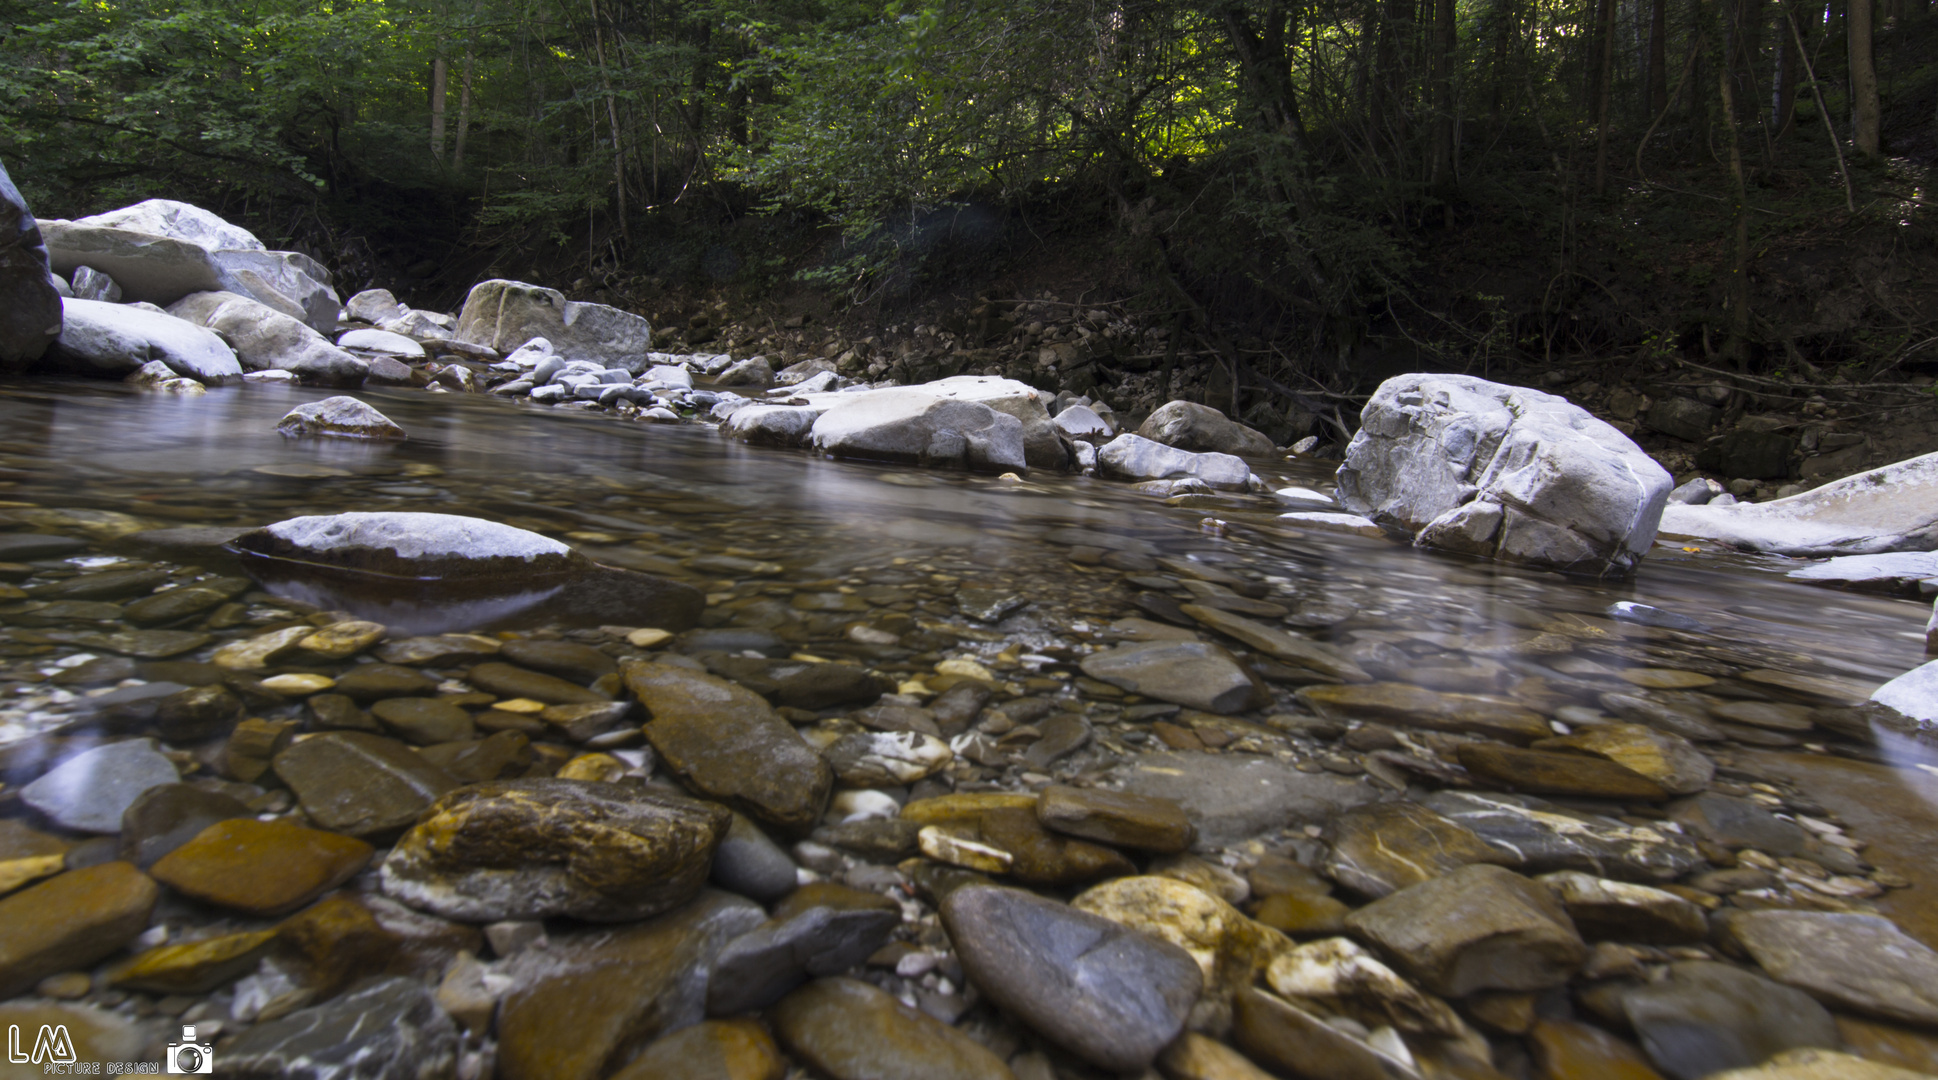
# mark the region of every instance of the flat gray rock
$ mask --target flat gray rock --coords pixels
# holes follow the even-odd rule
[[[1128,1073],[1142,1070],[1175,1038],[1203,989],[1203,975],[1190,954],[1175,945],[1136,932],[1117,923],[1025,891],[972,884],[953,890],[942,903],[941,916],[966,973],[979,989],[1012,1015],[1052,1042],[1099,1067]]]
[[[798,869],[792,858],[749,819],[736,813],[728,832],[715,853],[711,873],[712,880],[721,887],[765,904],[778,900],[794,890],[799,884]]]
[[[990,471],[1026,470],[1022,422],[983,403],[936,395],[923,386],[890,388],[851,395],[838,395],[837,403],[815,420],[807,438],[812,447],[833,456],[933,466],[960,467]]]
[[[215,332],[237,352],[243,371],[285,370],[307,384],[335,386],[360,386],[368,371],[368,363],[332,343],[295,314],[231,289],[196,291],[169,304],[168,314]]]
[[[1785,1050],[1803,1047],[1837,1048],[1842,1043],[1831,1015],[1807,994],[1721,963],[1697,961],[1671,964],[1669,978],[1632,989],[1622,998],[1624,1010],[1652,1063],[1671,1080],[1698,1080],[1726,1070],[1752,1067]]]
[[[1707,539],[1744,549],[1796,556],[1833,556],[1901,552],[1930,552],[1938,548],[1938,453],[1932,453],[1855,475],[1799,494],[1766,502],[1672,506],[1663,513],[1661,532],[1665,538]]]
[[[220,1074],[253,1080],[414,1080],[454,1075],[459,1044],[456,1024],[438,1005],[430,988],[410,978],[390,977],[366,982],[325,1003],[250,1028],[219,1052]]]
[[[1513,866],[1529,874],[1574,869],[1606,878],[1646,883],[1673,880],[1705,863],[1691,840],[1673,833],[1628,825],[1614,819],[1571,811],[1530,796],[1484,795],[1445,790],[1421,800],[1427,806],[1468,829],[1510,857]]]
[[[646,369],[653,331],[645,318],[604,305],[566,300],[560,292],[516,281],[493,279],[476,284],[469,293],[457,320],[455,339],[508,353],[537,336],[548,340],[559,355],[571,360],[587,360],[622,367],[635,374]]]
[[[1123,480],[1148,481],[1189,477],[1200,481],[1212,488],[1226,490],[1245,490],[1252,474],[1242,458],[1222,453],[1195,453],[1170,447],[1139,435],[1126,433],[1117,437],[1097,450],[1097,466],[1100,476]]]
[[[20,790],[23,801],[64,828],[99,834],[120,833],[124,813],[146,790],[179,781],[179,774],[174,764],[157,750],[153,740],[141,739],[108,744],[71,757]]]
[[[1163,641],[1124,645],[1082,657],[1079,666],[1086,675],[1133,693],[1213,713],[1234,713],[1249,707],[1263,694],[1249,675],[1224,648],[1202,641]]]
[[[357,329],[342,333],[335,342],[340,348],[357,350],[387,356],[420,359],[426,356],[423,346],[412,338],[399,334],[377,329]]]
[[[840,974],[862,963],[886,942],[901,920],[899,912],[871,908],[857,909],[812,907],[783,919],[773,920],[727,944],[715,961],[708,984],[708,1013],[718,1016],[732,1016],[770,1006],[809,978]]]
[[[1173,801],[1181,806],[1197,830],[1198,849],[1220,847],[1291,826],[1324,823],[1337,811],[1375,800],[1379,791],[1355,779],[1330,773],[1304,773],[1277,759],[1244,755],[1213,755],[1197,753],[1149,754],[1116,771],[1125,792]]]
[[[1938,1026],[1938,952],[1910,937],[1888,919],[1864,914],[1770,910],[1733,914],[1728,923],[1729,931],[1771,977],[1831,1004],[1889,1019],[1926,1027]]]
[[[1788,572],[1786,576],[1795,580],[1870,590],[1903,591],[1914,589],[1918,581],[1938,576],[1938,552],[1919,551],[1839,556]]]

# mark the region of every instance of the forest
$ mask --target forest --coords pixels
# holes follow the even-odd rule
[[[1930,171],[1938,144],[1938,18],[1926,0],[523,0],[5,0],[0,6],[0,153],[41,217],[79,216],[154,195],[191,199],[329,265],[344,296],[371,284],[450,307],[479,276],[532,276],[682,323],[705,304],[793,297],[828,321],[881,326],[983,301],[1046,297],[1110,303],[1209,356],[1249,391],[1354,387],[1408,365],[1487,369],[1580,356],[1794,379],[1801,372],[1864,383],[1938,359]]]

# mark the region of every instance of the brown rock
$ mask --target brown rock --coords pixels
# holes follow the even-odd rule
[[[869,1080],[894,1077],[920,1077],[924,1080],[1015,1080],[1004,1061],[961,1032],[905,1006],[874,986],[848,979],[820,979],[792,992],[773,1009],[772,1018],[777,1034],[792,1055],[836,1080]]]
[[[366,704],[386,698],[434,694],[437,684],[436,680],[412,668],[379,663],[356,664],[336,681],[335,692],[349,697],[360,704]]]
[[[1336,814],[1327,827],[1331,846],[1325,866],[1326,873],[1346,888],[1375,899],[1473,863],[1508,864],[1511,858],[1466,828],[1421,805],[1412,802],[1370,803]]]
[[[617,671],[617,664],[612,657],[594,647],[573,642],[555,640],[519,639],[505,642],[498,653],[501,659],[518,666],[569,680],[580,686]]]
[[[1543,1080],[1663,1080],[1637,1047],[1596,1027],[1574,1022],[1542,1019],[1534,1023],[1528,1034],[1529,1046]]]
[[[1684,795],[1706,790],[1714,773],[1714,763],[1685,738],[1635,723],[1594,725],[1567,737],[1540,740],[1533,745],[1534,749],[1578,752],[1595,755],[1631,769],[1655,782],[1672,794]]]
[[[1667,945],[1697,943],[1708,936],[1709,926],[1702,907],[1662,889],[1603,879],[1576,871],[1562,871],[1538,878],[1560,898],[1579,932],[1588,940]]]
[[[532,763],[533,755],[530,739],[520,731],[506,730],[494,733],[482,739],[450,742],[423,747],[419,752],[423,757],[448,773],[462,784],[523,775]]]
[[[776,1044],[759,1023],[750,1019],[709,1020],[658,1039],[611,1080],[781,1080],[787,1069]]]
[[[1247,988],[1234,997],[1232,1040],[1248,1057],[1283,1075],[1325,1078],[1329,1080],[1392,1080],[1384,1058],[1368,1045],[1337,1030],[1319,1018],[1271,994]]]
[[[337,893],[286,919],[276,930],[282,950],[302,964],[306,984],[320,996],[331,995],[364,977],[394,970],[410,970],[408,959],[399,952],[406,944],[403,938],[386,928],[362,902],[344,893]]]
[[[1436,994],[1457,997],[1481,990],[1533,990],[1562,985],[1582,966],[1588,951],[1559,900],[1546,888],[1506,869],[1478,863],[1399,891],[1354,912],[1346,921],[1349,930],[1397,961],[1403,972]]]
[[[0,997],[10,997],[31,988],[43,977],[60,972],[87,968],[119,949],[145,929],[159,892],[153,880],[125,862],[110,862],[64,873],[0,900]]]
[[[302,827],[283,820],[267,822],[243,818],[217,822],[154,864],[151,871],[156,879],[192,897],[254,915],[273,916],[293,911],[349,879],[366,866],[374,852],[370,845],[352,837]]]
[[[224,776],[247,783],[254,782],[269,770],[276,755],[289,746],[299,725],[297,721],[276,721],[248,718],[239,722],[231,732],[225,745],[221,765]]]
[[[1670,794],[1655,781],[1613,761],[1584,754],[1566,754],[1473,743],[1462,744],[1456,751],[1461,765],[1476,775],[1527,793],[1623,799],[1658,800],[1668,798]]]
[[[1259,903],[1252,916],[1259,924],[1293,935],[1328,935],[1343,932],[1344,918],[1352,909],[1337,899],[1323,894],[1295,893],[1281,893],[1267,898]]]
[[[833,782],[832,768],[759,695],[720,678],[673,665],[631,660],[622,666],[625,682],[653,718],[645,726],[646,736],[671,771],[697,791],[725,802],[755,818],[801,835],[811,830],[819,820]]]
[[[457,785],[455,779],[399,741],[359,732],[329,732],[294,743],[274,758],[274,770],[296,795],[310,819],[322,827],[356,836],[376,836],[408,826],[436,798]]]
[[[1194,1032],[1187,1032],[1168,1046],[1156,1063],[1165,1080],[1271,1080],[1271,1076],[1237,1051],[1217,1041]]]
[[[981,840],[1012,854],[1009,875],[1032,885],[1057,886],[1086,884],[1100,879],[1134,874],[1136,869],[1129,859],[1113,849],[1052,834],[1044,828],[1033,811],[1021,807],[988,811],[980,817]]]
[[[416,745],[423,746],[473,738],[476,732],[471,716],[464,709],[445,701],[433,698],[400,697],[377,701],[370,710],[390,733]]]
[[[1554,734],[1543,717],[1508,699],[1477,695],[1440,693],[1404,683],[1380,682],[1361,685],[1318,685],[1301,688],[1296,695],[1317,714],[1341,723],[1353,719],[1377,721],[1405,729],[1420,728],[1480,735],[1522,745]]]
[[[477,665],[468,672],[467,681],[481,690],[507,698],[525,698],[549,704],[589,704],[610,701],[609,696],[557,677],[501,662],[494,661]]]
[[[186,942],[171,943],[147,950],[109,970],[108,981],[116,986],[165,994],[201,994],[210,992],[254,970],[275,939],[277,934],[271,930],[228,934]]]
[[[1054,785],[1041,791],[1036,808],[1038,819],[1050,830],[1111,845],[1163,853],[1177,853],[1189,848],[1196,833],[1180,805],[1169,800],[1126,793]]]

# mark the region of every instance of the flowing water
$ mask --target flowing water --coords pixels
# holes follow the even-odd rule
[[[1705,717],[1724,738],[1707,746],[1730,779],[1747,784],[1794,761],[1803,806],[1869,808],[1883,830],[1928,826],[1937,759],[1913,735],[1874,726],[1855,706],[1872,687],[1924,662],[1925,603],[1800,585],[1783,579],[1786,560],[1658,546],[1629,583],[1595,583],[1424,552],[1384,539],[1289,527],[1273,496],[1192,496],[1166,501],[1115,482],[1053,474],[1017,479],[825,460],[804,453],[740,447],[705,426],[656,426],[459,394],[369,390],[360,395],[410,432],[400,444],[280,437],[274,423],[289,407],[327,392],[252,384],[179,399],[99,383],[46,381],[0,386],[0,529],[80,536],[88,549],[14,568],[0,582],[47,580],[47,571],[112,568],[117,560],[150,561],[181,576],[184,556],[131,550],[122,536],[138,529],[249,528],[300,515],[385,509],[479,516],[554,536],[603,563],[690,581],[709,595],[703,626],[767,630],[801,654],[862,661],[913,691],[949,660],[981,663],[1008,694],[1056,698],[1092,722],[1096,738],[1053,770],[1096,772],[1151,750],[1272,754],[1390,789],[1431,774],[1330,747],[1293,694],[1308,678],[1261,660],[1275,703],[1233,719],[1154,707],[1081,675],[1074,662],[1123,618],[1175,618],[1177,603],[1224,603],[1338,648],[1382,680],[1510,698],[1567,728],[1609,720],[1608,709]],[[30,738],[66,722],[84,697],[114,689],[50,680],[84,656],[109,656],[88,633],[126,631],[112,607],[54,608],[15,592],[0,609],[0,745]],[[391,609],[392,632],[554,631],[601,643],[629,628],[521,625],[516,613]],[[214,630],[217,640],[175,660],[201,659],[216,644],[313,609],[257,591],[215,625],[189,618],[176,628]],[[1054,768],[997,750],[955,770],[956,789],[1041,786]],[[1723,706],[1759,699],[1814,708],[1818,727],[1788,731],[1737,723]],[[1252,466],[1272,487],[1331,488],[1325,463],[1258,459]],[[1900,922],[1932,938],[1927,881],[1895,894]],[[1648,605],[1701,624],[1685,630],[1611,619],[1617,601]],[[1401,748],[1425,755],[1431,735]]]

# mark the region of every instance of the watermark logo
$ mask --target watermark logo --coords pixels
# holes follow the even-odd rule
[[[197,1040],[195,1026],[185,1025],[182,1030],[182,1041],[168,1045],[164,1066],[166,1074],[211,1074],[213,1065],[212,1045]]]
[[[77,1057],[73,1043],[65,1024],[41,1025],[30,1052],[22,1052],[21,1031],[19,1025],[10,1023],[7,1044],[8,1060],[15,1064],[73,1064]]]

